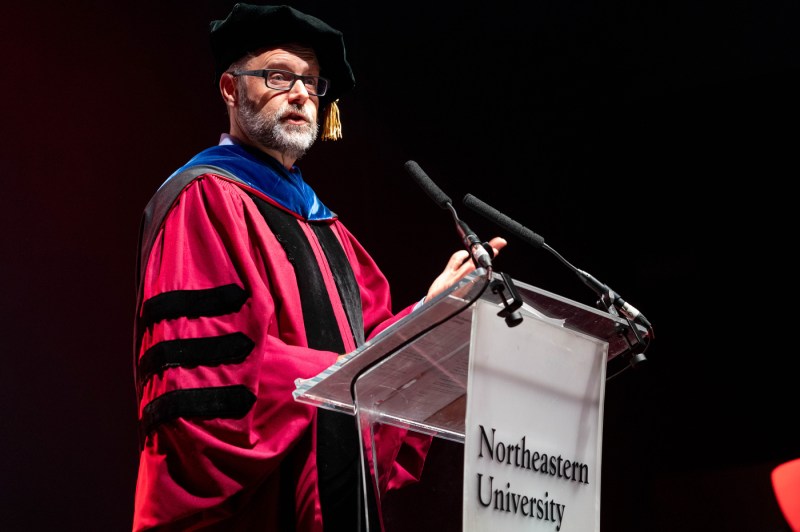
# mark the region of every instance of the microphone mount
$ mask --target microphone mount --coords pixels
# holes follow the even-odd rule
[[[499,312],[498,316],[503,317],[506,323],[509,328],[519,325],[523,320],[522,314],[517,310],[522,306],[523,302],[512,279],[508,274],[501,272],[500,274],[501,278],[493,280],[490,285],[492,292],[501,298],[504,309]],[[507,298],[506,291],[509,295]]]

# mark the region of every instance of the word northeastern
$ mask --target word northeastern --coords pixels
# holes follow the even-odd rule
[[[483,425],[479,425],[480,431],[480,442],[478,458],[490,460],[502,464],[571,482],[589,484],[589,465],[565,459],[560,455],[556,456],[527,449],[525,435],[517,443],[495,442],[495,429],[491,428],[491,437],[486,431]],[[551,521],[556,524],[555,530],[560,531],[567,506],[554,501],[546,491],[543,496],[534,496],[513,491],[509,482],[497,482],[493,476],[486,478],[481,473],[477,474],[479,504],[483,507],[545,521]]]

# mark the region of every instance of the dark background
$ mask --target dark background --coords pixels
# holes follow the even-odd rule
[[[546,0],[488,3],[469,8],[460,2],[300,2],[293,4],[343,30],[358,87],[341,100],[344,140],[320,143],[300,162],[307,180],[367,247],[393,283],[397,310],[420,297],[460,243],[449,213],[438,208],[404,172],[402,163],[413,158],[452,199],[459,214],[484,239],[503,233],[510,242],[494,266],[520,280],[592,306],[595,295],[553,256],[505,233],[460,203],[469,192],[537,233],[568,260],[606,283],[649,317],[657,332],[645,365],[608,381],[605,405],[601,519],[604,532],[698,530],[768,532],[787,531],[768,478],[775,465],[800,456],[795,339],[794,180],[797,175],[800,4],[787,0],[751,2],[697,0],[619,1]],[[122,531],[130,529],[137,462],[136,416],[131,353],[136,236],[141,210],[159,183],[196,152],[215,143],[228,122],[215,86],[207,40],[207,21],[224,17],[233,2],[220,1],[12,2],[3,8],[2,198],[0,244],[2,250],[0,478],[0,529],[7,531],[55,530]],[[411,515],[425,517],[443,531],[446,518],[430,502],[440,488],[424,483]],[[432,468],[449,450],[434,449]]]

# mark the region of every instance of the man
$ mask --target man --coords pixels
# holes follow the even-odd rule
[[[210,35],[220,92],[229,114],[230,129],[219,144],[198,154],[164,183],[147,207],[143,221],[137,277],[139,285],[134,348],[142,448],[135,500],[134,530],[293,530],[308,531],[357,530],[362,517],[358,473],[358,444],[354,418],[293,401],[294,380],[317,375],[378,331],[414,311],[413,306],[393,315],[388,282],[363,247],[307,185],[295,163],[318,138],[317,113],[322,105],[328,112],[323,126],[329,139],[338,137],[336,100],[354,84],[341,33],[321,21],[286,6],[236,5],[226,19],[212,22]],[[418,479],[430,439],[398,430],[390,490]],[[475,269],[466,251],[458,251],[425,295],[429,300]],[[491,240],[495,253],[506,244],[501,238]]]

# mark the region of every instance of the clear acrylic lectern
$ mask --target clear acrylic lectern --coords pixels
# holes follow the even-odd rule
[[[388,473],[379,457],[379,433],[388,426],[465,445],[469,452],[464,458],[464,492],[452,495],[463,508],[463,530],[498,530],[531,529],[531,520],[559,532],[599,530],[600,451],[602,436],[602,410],[607,369],[612,360],[623,363],[629,350],[629,323],[621,318],[499,274],[479,270],[363,345],[344,360],[312,379],[299,383],[294,397],[299,401],[354,415],[361,435],[365,489],[373,492],[379,506],[384,501],[381,487]],[[516,448],[515,466],[504,449]],[[550,455],[553,466],[541,462],[541,457]],[[472,389],[480,390],[480,398],[470,393]]]

